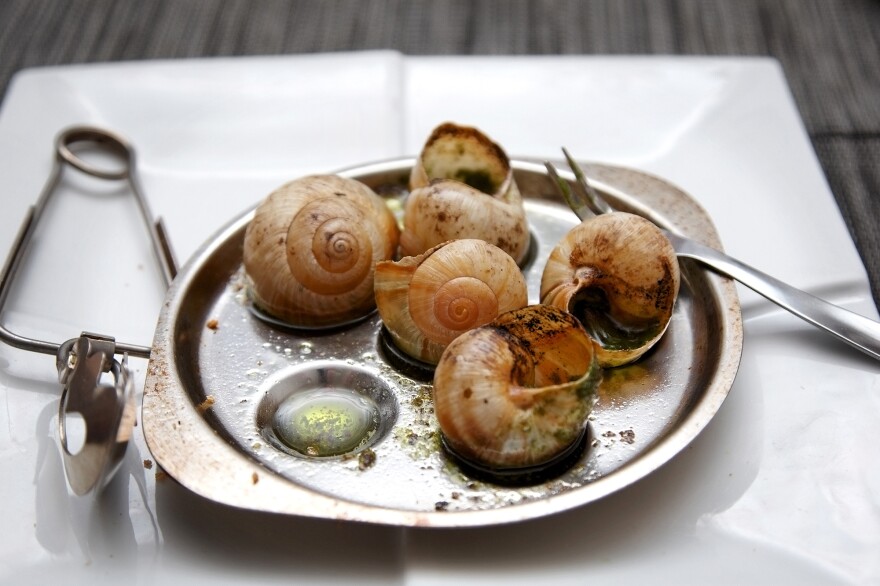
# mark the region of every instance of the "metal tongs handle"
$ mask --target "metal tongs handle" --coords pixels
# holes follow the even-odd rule
[[[738,281],[779,306],[815,326],[829,333],[871,357],[880,360],[880,323],[818,298],[783,282],[721,252],[680,235],[664,230],[678,256],[695,260],[722,274]],[[581,168],[564,147],[563,152],[574,174],[574,184],[579,187],[578,194],[573,193],[570,182],[562,178],[550,162],[544,162],[549,175],[566,201],[578,217],[583,220],[591,216],[615,211],[588,182]]]
[[[99,490],[105,486],[118,468],[127,445],[135,419],[134,396],[131,372],[127,365],[128,355],[150,358],[150,347],[117,343],[112,337],[84,332],[78,337],[59,344],[22,336],[11,331],[0,323],[0,340],[16,348],[55,355],[59,381],[63,386],[58,421],[65,471],[72,490],[80,495]],[[162,220],[154,221],[135,175],[135,154],[128,142],[117,134],[98,128],[79,126],[62,131],[56,139],[54,164],[46,184],[35,205],[29,207],[0,275],[0,316],[40,218],[57,189],[65,164],[99,179],[127,181],[146,226],[167,287],[176,276],[176,265]],[[84,160],[71,149],[76,143],[90,143],[121,159],[123,164],[121,169],[103,169]],[[82,444],[72,440],[69,425],[77,416],[85,427]],[[121,362],[114,359],[116,354],[122,354]],[[106,374],[112,375],[112,382],[107,380]]]
[[[39,220],[56,190],[66,163],[89,175],[102,179],[127,181],[149,233],[154,253],[160,265],[165,285],[169,286],[176,274],[176,264],[162,219],[154,221],[134,172],[135,160],[135,151],[123,137],[109,131],[92,127],[76,126],[61,132],[55,140],[55,161],[49,177],[37,202],[28,209],[0,276],[0,312],[1,316],[15,277],[31,241]],[[123,159],[124,164],[121,169],[103,169],[83,160],[70,149],[75,143],[92,143]],[[16,334],[0,323],[0,340],[16,348],[47,354],[58,354],[61,344],[30,338]],[[116,343],[116,353],[127,353],[133,356],[149,358],[150,347]]]

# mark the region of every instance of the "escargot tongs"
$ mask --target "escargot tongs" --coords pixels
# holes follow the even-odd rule
[[[663,230],[679,257],[693,259],[743,284],[769,300],[811,324],[831,334],[875,359],[880,360],[880,323],[823,300],[785,283],[714,249],[668,230]],[[578,187],[576,194],[571,187],[571,177],[562,178],[552,163],[544,162],[547,170],[564,199],[581,220],[597,215],[614,212],[614,208],[590,185],[581,167],[564,147],[564,155],[573,173],[574,184]]]
[[[150,347],[119,343],[109,336],[85,332],[78,337],[59,344],[30,338],[16,334],[0,323],[0,340],[16,348],[55,355],[59,381],[63,386],[58,415],[59,437],[62,448],[65,473],[73,493],[82,495],[99,490],[105,486],[118,468],[130,437],[135,418],[133,383],[127,360],[129,355],[146,358],[150,356]],[[65,164],[99,179],[127,181],[146,225],[167,287],[176,275],[176,265],[161,221],[154,222],[134,172],[134,150],[126,140],[116,134],[97,128],[78,126],[62,131],[56,139],[54,165],[37,203],[29,208],[0,275],[0,316],[10,291],[12,283],[41,216],[58,186]],[[122,169],[107,169],[99,167],[81,158],[70,148],[77,143],[90,145],[122,161]],[[78,416],[85,430],[79,429],[84,437],[69,442],[71,435],[67,425]],[[104,373],[112,374],[113,385],[101,381]]]

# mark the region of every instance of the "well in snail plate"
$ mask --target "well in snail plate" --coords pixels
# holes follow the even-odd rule
[[[529,300],[525,279],[513,258],[497,247],[479,239],[462,239],[441,244],[418,256],[406,257],[397,262],[389,261],[377,263],[375,278],[375,295],[378,311],[394,343],[412,358],[434,365],[448,344],[463,332],[490,322],[503,312],[525,306]]]
[[[243,261],[254,303],[271,316],[292,326],[313,328],[340,325],[362,317],[374,309],[373,278],[376,263],[394,257],[398,245],[399,231],[395,218],[382,199],[362,182],[333,175],[313,175],[294,180],[275,190],[258,206],[244,236]]]
[[[552,251],[542,275],[540,298],[542,303],[553,305],[573,313],[596,342],[599,362],[604,367],[620,366],[637,360],[661,338],[669,323],[680,286],[680,271],[675,251],[665,235],[651,222],[639,216],[622,212],[616,212],[589,219],[574,227]]]
[[[445,350],[436,368],[433,391],[436,414],[445,443],[456,456],[485,470],[508,471],[538,466],[548,463],[567,451],[583,436],[589,414],[596,400],[601,371],[596,360],[593,343],[580,324],[570,313],[548,305],[533,305],[503,314],[491,323],[458,336]]]
[[[515,181],[509,159],[501,147],[476,128],[446,123],[436,127],[425,144],[410,174],[410,192],[404,206],[404,229],[401,235],[401,253],[406,256],[418,255],[443,242],[456,239],[478,238],[498,246],[519,263],[525,259],[530,241],[528,226],[521,195]]]

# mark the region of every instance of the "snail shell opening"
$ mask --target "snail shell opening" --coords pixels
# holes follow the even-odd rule
[[[571,230],[552,252],[542,275],[540,298],[542,302],[568,311],[577,317],[597,344],[599,361],[603,367],[623,365],[638,359],[660,339],[668,326],[680,286],[680,270],[674,249],[661,230],[648,220],[632,214],[616,212],[586,220]]]
[[[479,468],[502,471],[521,470],[550,463],[569,450],[583,435],[588,416],[596,400],[601,371],[596,360],[593,343],[580,324],[570,313],[548,305],[534,305],[504,313],[491,323],[463,334],[449,344],[438,363],[433,381],[435,410],[444,440],[454,453]]]
[[[503,149],[478,129],[447,122],[436,127],[426,141],[418,160],[411,172],[410,183],[411,189],[425,186],[436,180],[451,179],[468,185],[484,193],[493,195],[506,191],[511,177],[509,160]]]
[[[521,195],[515,181],[509,159],[501,147],[476,128],[446,123],[436,128],[426,142],[410,174],[410,193],[406,200],[404,210],[404,229],[401,235],[401,253],[406,256],[418,255],[445,241],[457,239],[478,238],[494,244],[512,256],[517,263],[522,262],[528,250],[530,235]]]

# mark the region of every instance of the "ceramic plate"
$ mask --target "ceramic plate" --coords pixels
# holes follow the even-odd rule
[[[551,516],[537,513],[543,502],[564,508],[562,500],[536,500],[532,521],[445,531],[321,520],[300,515],[276,515],[219,504],[183,487],[163,472],[147,447],[140,418],[120,472],[99,500],[70,497],[61,468],[55,421],[60,393],[53,359],[0,345],[0,510],[5,526],[0,542],[0,582],[89,584],[137,579],[142,583],[372,583],[389,584],[582,582],[863,584],[878,581],[880,473],[874,447],[880,443],[879,366],[738,286],[743,318],[743,352],[737,376],[724,403],[698,436],[665,465],[604,497]],[[5,252],[50,172],[54,136],[72,124],[98,125],[119,132],[135,144],[143,189],[155,214],[163,217],[181,265],[278,185],[296,176],[415,154],[433,127],[444,120],[479,126],[515,157],[558,158],[563,144],[578,158],[644,171],[674,183],[707,210],[727,253],[810,292],[876,319],[867,278],[819,166],[778,63],[768,59],[633,57],[412,57],[386,51],[258,58],[101,64],[26,70],[14,78],[0,108],[0,251]],[[86,330],[112,335],[128,344],[150,345],[166,294],[133,201],[118,186],[90,183],[68,173],[53,209],[48,209],[2,318],[12,330],[60,343]],[[147,361],[132,360],[138,390],[144,388]],[[439,517],[432,493],[419,510]]]

